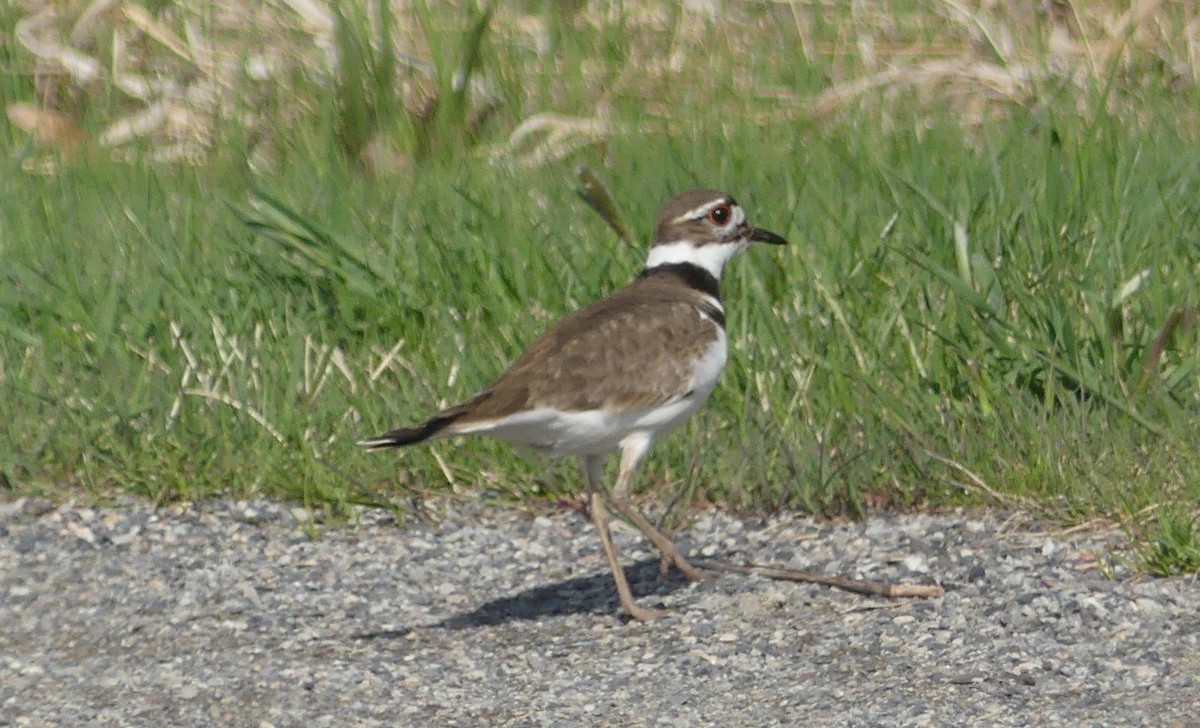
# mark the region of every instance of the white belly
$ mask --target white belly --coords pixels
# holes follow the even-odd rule
[[[682,424],[706,402],[713,390],[727,359],[727,345],[725,332],[719,329],[719,334],[706,354],[695,361],[691,385],[682,389],[678,398],[658,406],[628,410],[607,410],[565,411],[549,408],[541,408],[518,413],[500,420],[461,431],[488,435],[510,442],[548,452],[555,457],[570,455],[599,455],[617,450],[622,440],[634,433],[652,440]]]

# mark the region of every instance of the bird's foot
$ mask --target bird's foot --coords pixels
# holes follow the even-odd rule
[[[622,608],[632,620],[643,622],[651,622],[667,616],[671,613],[664,610],[659,610],[642,607],[633,602],[628,603],[622,603]]]
[[[704,580],[708,576],[704,571],[691,565],[668,540],[668,548],[660,550],[660,557],[659,580],[664,581],[669,577],[669,569],[673,566],[683,574],[688,581],[695,582]]]

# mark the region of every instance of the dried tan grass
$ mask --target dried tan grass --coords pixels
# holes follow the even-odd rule
[[[1035,104],[1047,88],[1075,87],[1082,112],[1090,101],[1085,91],[1100,86],[1114,73],[1136,88],[1142,77],[1166,68],[1174,83],[1193,87],[1200,76],[1200,21],[1194,8],[1152,0],[1140,0],[1129,6],[1106,2],[1086,3],[1054,1],[1037,8],[1022,4],[992,0],[971,4],[942,0],[939,13],[944,25],[922,44],[875,42],[878,37],[894,31],[889,17],[856,25],[851,41],[859,48],[858,54],[847,54],[865,73],[849,70],[843,79],[811,100],[810,113],[822,118],[872,98],[884,107],[900,96],[918,94],[927,104],[956,108],[963,125],[975,125],[1004,104]]]
[[[14,37],[32,59],[25,71],[33,77],[36,99],[9,105],[8,114],[15,124],[36,134],[39,139],[57,144],[62,137],[77,147],[81,140],[116,150],[145,140],[159,159],[198,159],[211,144],[218,121],[234,118],[250,126],[261,121],[253,116],[256,83],[279,82],[281,69],[311,62],[322,46],[313,42],[311,21],[268,3],[173,3],[156,16],[137,3],[114,0],[96,0],[49,4],[27,0],[21,4],[27,13],[14,27]],[[82,115],[90,96],[115,95],[99,132],[85,133]]]
[[[885,109],[913,96],[931,107],[953,106],[967,126],[1006,106],[1031,104],[1049,87],[1085,89],[1116,74],[1132,87],[1156,74],[1152,82],[1192,88],[1200,77],[1200,13],[1194,3],[1051,0],[1039,5],[988,0],[948,0],[900,12],[893,3],[780,0],[754,3],[691,3],[679,12],[667,0],[624,6],[595,0],[568,14],[569,30],[584,36],[610,32],[618,24],[627,29],[628,61],[614,79],[609,63],[591,59],[561,74],[593,89],[592,109],[563,108],[553,87],[547,97],[529,100],[530,118],[512,120],[512,136],[500,151],[528,164],[542,164],[631,128],[608,119],[608,101],[621,95],[642,98],[647,114],[670,123],[682,96],[720,98],[729,88],[715,86],[711,64],[728,62],[745,97],[766,100],[761,118],[833,117],[866,105]],[[138,3],[115,0],[18,1],[23,16],[12,34],[27,54],[37,98],[10,102],[6,112],[15,126],[32,132],[38,141],[71,152],[85,142],[115,151],[141,145],[159,159],[198,160],[216,143],[216,129],[229,122],[253,131],[269,127],[261,101],[271,91],[300,77],[327,79],[335,76],[334,17],[327,0],[284,0],[262,3],[177,1],[152,14]],[[737,62],[753,54],[794,64],[796,55],[830,65],[830,87],[814,96],[757,77],[754,64]],[[430,54],[415,18],[402,7],[397,10],[396,44],[408,72],[397,75],[405,96],[420,106]],[[499,44],[548,54],[549,18],[507,5],[493,19],[492,34]],[[438,4],[438,23],[468,25],[467,0]],[[104,118],[82,120],[89,98],[103,94],[117,102],[104,104]],[[296,116],[326,101],[296,95],[293,101]]]

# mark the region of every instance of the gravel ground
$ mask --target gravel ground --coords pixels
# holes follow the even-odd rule
[[[675,610],[671,617],[646,625],[622,620],[598,540],[582,515],[567,511],[540,516],[505,510],[450,510],[438,524],[397,525],[386,512],[365,511],[356,523],[323,528],[315,541],[302,510],[272,502],[219,502],[157,510],[140,505],[98,510],[24,499],[0,503],[0,725],[30,726],[679,725],[1200,725],[1200,587],[1194,578],[1134,579],[1119,566],[1111,580],[1100,565],[1121,562],[1122,537],[1113,531],[1046,532],[1028,519],[990,511],[886,516],[855,524],[829,524],[794,515],[753,522],[717,512],[701,513],[679,540],[685,551],[874,579],[943,584],[943,599],[887,601],[811,585],[724,574],[697,584],[657,578],[657,557],[623,524],[614,529],[641,603]]]

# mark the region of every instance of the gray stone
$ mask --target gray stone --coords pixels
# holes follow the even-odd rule
[[[390,511],[362,510],[347,523],[322,523],[325,514],[267,501],[178,504],[157,510],[136,502],[102,510],[23,499],[0,505],[0,723],[18,725],[423,725],[874,725],[884,716],[895,725],[1056,725],[1195,724],[1200,717],[1200,626],[1194,577],[1151,580],[1120,569],[1114,582],[1080,570],[1072,553],[1117,553],[1126,546],[1119,530],[1047,538],[1035,527],[1024,533],[1001,512],[883,515],[864,523],[826,523],[795,514],[745,521],[718,511],[701,512],[679,542],[689,552],[892,582],[945,583],[948,593],[940,599],[888,601],[810,584],[724,574],[694,585],[675,575],[659,581],[657,553],[626,525],[613,526],[630,577],[643,605],[671,610],[667,618],[645,625],[622,619],[600,545],[585,517],[571,511],[527,514],[434,500],[426,505],[442,522],[398,524]]]

